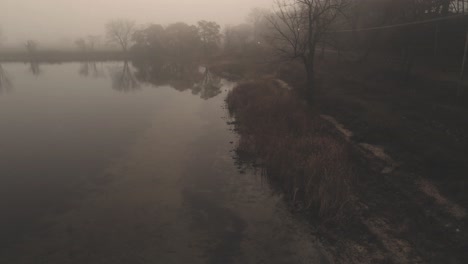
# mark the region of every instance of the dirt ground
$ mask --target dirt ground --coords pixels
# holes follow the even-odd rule
[[[332,116],[345,128],[354,133],[350,139],[363,155],[360,177],[357,182],[357,213],[347,225],[354,238],[349,241],[338,240],[343,249],[336,252],[347,252],[340,260],[352,259],[357,263],[369,262],[408,263],[466,263],[468,259],[467,219],[468,193],[466,189],[468,170],[468,108],[466,102],[456,98],[457,78],[453,69],[435,70],[423,62],[416,65],[410,78],[406,80],[398,70],[398,62],[380,58],[359,64],[331,57],[320,62],[319,75],[320,81],[318,107],[322,113]],[[324,233],[334,230],[336,237],[345,232],[342,226],[329,228]],[[365,147],[376,146],[385,153],[384,157]],[[385,170],[389,165],[392,170]]]
[[[417,62],[410,78],[406,80],[398,70],[398,61],[386,58],[371,59],[364,63],[349,62],[340,57],[328,56],[318,62],[318,81],[316,101],[314,107],[341,132],[346,131],[343,135],[354,146],[358,162],[357,175],[353,200],[353,207],[341,220],[320,224],[316,235],[320,238],[337,263],[468,263],[468,222],[467,218],[468,194],[466,187],[468,171],[468,112],[467,95],[462,99],[456,97],[457,77],[456,67],[429,63],[422,59]],[[226,63],[216,71],[234,78],[252,79],[260,75],[274,75],[296,88],[304,86],[304,77],[300,65],[292,63],[274,68],[271,64],[242,62]]]

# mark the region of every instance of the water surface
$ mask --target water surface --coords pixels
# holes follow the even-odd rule
[[[15,63],[2,64],[0,70],[0,213],[0,263],[253,263],[324,263],[324,257],[308,227],[303,221],[291,214],[281,199],[253,171],[240,172],[233,161],[233,149],[237,138],[226,121],[226,113],[223,107],[226,93],[234,84],[219,78],[199,67],[183,65],[149,65],[120,62],[100,63],[72,63],[47,65]]]

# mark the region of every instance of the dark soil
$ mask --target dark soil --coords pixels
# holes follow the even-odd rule
[[[435,70],[430,71],[423,66],[417,67],[409,80],[402,80],[396,64],[380,65],[377,60],[361,64],[345,62],[336,58],[330,58],[321,64],[319,77],[321,81],[319,106],[322,112],[333,116],[354,133],[353,141],[369,143],[383,146],[386,151],[400,165],[397,170],[389,174],[381,174],[377,169],[362,172],[357,191],[363,206],[358,207],[358,223],[366,223],[367,233],[376,235],[378,243],[371,243],[374,247],[380,244],[380,249],[375,257],[387,256],[381,259],[393,263],[468,263],[468,257],[468,224],[466,212],[468,205],[468,193],[466,189],[468,170],[468,109],[465,98],[456,98],[456,75],[444,73],[434,74]],[[377,224],[372,222],[377,220],[384,221]],[[359,230],[359,225],[350,228]],[[334,232],[340,234],[338,227]]]
[[[403,79],[396,61],[376,58],[360,64],[327,55],[326,59],[318,61],[318,89],[314,108],[320,112],[334,117],[355,135],[350,139],[355,149],[355,156],[358,162],[357,175],[353,195],[350,199],[354,201],[352,209],[343,217],[336,221],[321,222],[316,234],[333,257],[337,263],[468,263],[468,222],[467,218],[468,194],[466,187],[468,170],[468,96],[456,98],[456,73],[450,69],[439,69],[423,61],[416,65],[409,80]],[[305,79],[300,65],[293,63],[279,65],[273,70],[270,65],[261,71],[244,61],[240,63],[232,61],[224,65],[223,71],[228,72],[231,67],[239,68],[237,75],[248,79],[271,74],[287,82],[295,88],[304,87]],[[398,165],[397,169],[387,173],[382,173],[386,162],[359,147],[362,142],[384,147],[385,151]]]

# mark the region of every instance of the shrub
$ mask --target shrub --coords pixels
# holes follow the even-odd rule
[[[265,176],[270,180],[272,184],[285,193],[288,200],[296,205],[300,205],[306,208],[314,209],[321,217],[328,218],[337,216],[350,196],[350,187],[352,179],[352,163],[350,157],[350,149],[347,142],[339,137],[334,128],[323,120],[311,110],[305,101],[300,99],[294,92],[279,85],[277,81],[269,79],[241,83],[228,94],[227,101],[229,111],[237,120],[237,129],[241,136],[238,145],[238,151],[245,153],[253,153],[262,163]]]

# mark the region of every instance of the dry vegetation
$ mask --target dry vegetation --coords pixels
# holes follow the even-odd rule
[[[325,221],[318,226],[317,235],[337,263],[466,263],[465,249],[467,244],[466,191],[466,104],[455,97],[456,81],[440,81],[440,76],[426,70],[427,63],[416,64],[412,78],[405,81],[396,64],[348,62],[335,54],[326,54],[318,69],[316,101],[312,107],[304,102],[301,87],[305,87],[305,75],[297,63],[265,64],[257,61],[231,60],[210,68],[221,74],[233,72],[244,80],[255,80],[242,83],[229,94],[227,102],[230,110],[236,118],[236,126],[241,136],[238,148],[240,154],[260,161],[265,174],[275,188],[285,193],[286,198],[298,205],[308,207],[324,220],[340,214],[340,221]],[[385,164],[377,157],[356,150],[364,142],[381,146],[398,165],[395,169],[384,173]],[[347,129],[353,132],[349,142],[342,138],[337,130],[319,117],[318,113],[333,116]],[[274,78],[280,78],[295,89],[289,90],[281,86]]]
[[[287,199],[297,205],[313,209],[324,219],[337,216],[350,198],[353,169],[349,147],[346,142],[338,137],[330,125],[325,122],[311,110],[307,104],[286,87],[271,78],[255,81],[245,82],[237,86],[227,97],[227,101],[230,112],[234,114],[238,122],[237,127],[241,135],[238,151],[246,153],[253,153],[260,159],[267,177],[275,186],[279,186],[286,195]]]

